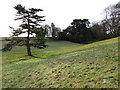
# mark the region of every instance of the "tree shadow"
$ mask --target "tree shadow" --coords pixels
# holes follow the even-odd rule
[[[33,56],[31,56],[28,58],[23,58],[17,61],[23,61],[28,60],[34,58],[36,58],[43,59],[43,58],[32,55]],[[24,57],[28,56],[26,55],[27,56],[22,56]]]
[[[40,57],[36,56],[32,55],[31,57],[36,58],[38,58],[43,59]]]

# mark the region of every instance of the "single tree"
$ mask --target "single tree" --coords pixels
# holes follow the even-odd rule
[[[44,38],[42,38],[40,38],[40,35],[41,35],[41,37],[43,37],[43,35],[40,34],[43,33],[42,34],[44,33],[42,32],[45,30],[41,29],[41,27],[40,23],[43,21],[46,21],[42,19],[46,16],[39,16],[38,13],[39,11],[43,11],[42,9],[38,9],[34,8],[27,9],[20,4],[19,4],[14,7],[17,11],[15,20],[22,20],[22,24],[18,26],[20,27],[17,29],[15,29],[11,27],[9,28],[13,29],[13,30],[12,34],[13,33],[12,37],[20,35],[24,33],[27,33],[26,40],[25,39],[27,50],[27,52],[28,56],[32,56],[31,50],[30,47],[32,45],[36,47],[40,48],[40,46],[43,46],[44,46],[42,42],[42,45],[39,43],[39,45],[37,43],[31,44],[30,43],[30,35],[35,34],[36,34],[37,40],[38,42]],[[13,47],[11,46],[17,44],[20,42],[16,43],[12,43],[16,41],[15,40],[14,38],[10,43],[9,47],[10,46]],[[19,41],[18,39],[17,41]],[[7,45],[6,46],[7,48]]]
[[[51,37],[52,36],[52,32],[51,27],[47,24],[43,27],[45,27],[46,35],[46,37]]]
[[[58,34],[61,30],[61,28],[57,27],[56,27],[54,23],[51,23],[51,28],[52,34],[51,32],[52,38],[53,39],[57,39],[58,35]]]
[[[54,24],[55,23],[51,23],[52,34],[52,38],[55,39],[56,37],[56,28]]]

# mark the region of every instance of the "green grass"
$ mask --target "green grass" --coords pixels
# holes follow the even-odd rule
[[[0,50],[0,89],[2,89],[2,52]],[[1,42],[2,38],[0,38],[0,49],[2,49],[2,40]]]
[[[106,40],[93,43],[86,45],[82,45],[65,41],[53,41],[51,40],[47,42],[48,47],[44,49],[40,49],[32,48],[32,52],[34,56],[35,57],[28,57],[26,53],[26,47],[17,47],[13,48],[13,50],[9,52],[3,52],[3,80],[2,84],[3,88],[55,88],[118,88],[118,82],[119,84],[118,77],[118,38],[114,38],[112,39]]]

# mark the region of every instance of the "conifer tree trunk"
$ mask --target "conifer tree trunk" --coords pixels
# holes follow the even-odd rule
[[[26,34],[28,34],[26,42],[26,44],[28,56],[32,56],[31,52],[30,43],[29,44],[30,39],[29,34],[30,36],[30,30],[29,23],[29,19],[27,19],[28,23],[28,33]]]
[[[29,35],[29,31],[28,29],[28,34],[26,42],[26,44],[28,56],[32,56],[30,46],[29,42],[30,40]]]

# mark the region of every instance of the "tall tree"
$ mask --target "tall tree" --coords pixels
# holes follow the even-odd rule
[[[51,23],[51,28],[52,34],[52,38],[55,39],[57,38],[58,34],[61,30],[58,26],[57,28],[54,23]]]
[[[56,37],[56,28],[54,24],[55,23],[51,23],[52,34],[52,38],[55,39]]]
[[[21,33],[18,34],[22,34],[24,29],[28,29],[24,32],[27,32],[27,36],[26,43],[28,56],[29,56],[33,55],[31,54],[30,43],[29,44],[30,38],[30,34],[32,34],[32,30],[35,30],[35,28],[39,28],[37,27],[41,25],[39,24],[41,21],[45,21],[40,18],[43,18],[45,16],[41,16],[37,15],[37,12],[42,11],[44,10],[41,9],[31,8],[27,10],[28,9],[24,9],[26,8],[24,7],[19,4],[18,5],[14,7],[17,11],[17,15],[16,13],[17,18],[14,20],[21,20],[21,18],[23,22],[22,23],[20,26],[22,29],[21,28]],[[16,34],[16,31],[15,32]]]
[[[106,29],[112,37],[117,36],[118,36],[118,27],[119,21],[119,17],[118,13],[120,9],[118,6],[119,6],[119,2],[117,5],[110,5],[106,8],[104,9],[105,19],[101,21],[103,22]]]
[[[52,36],[52,32],[51,27],[47,24],[43,27],[45,27],[46,33],[46,37],[51,37]]]
[[[38,9],[34,8],[27,9],[20,4],[17,5],[13,8],[16,10],[17,10],[16,16],[15,20],[22,20],[21,26],[20,24],[18,29],[15,29],[11,27],[9,28],[13,29],[13,36],[12,34],[13,37],[16,36],[20,35],[24,33],[27,33],[26,40],[25,39],[27,50],[27,52],[28,56],[32,56],[31,50],[30,45],[31,47],[30,42],[30,35],[34,34],[32,33],[36,34],[36,38],[37,37],[42,34],[38,34],[41,32],[41,27],[40,23],[43,21],[46,21],[42,19],[46,16],[39,16],[37,13],[40,11],[44,11],[42,9]],[[11,41],[12,44],[10,44],[12,47],[13,44]],[[16,42],[15,44],[17,44]],[[34,46],[36,46],[35,44]],[[42,30],[43,32],[43,29]]]
[[[118,29],[117,32],[119,37],[120,35],[120,0],[115,6],[117,12],[118,20],[118,24],[117,27],[118,25]]]

